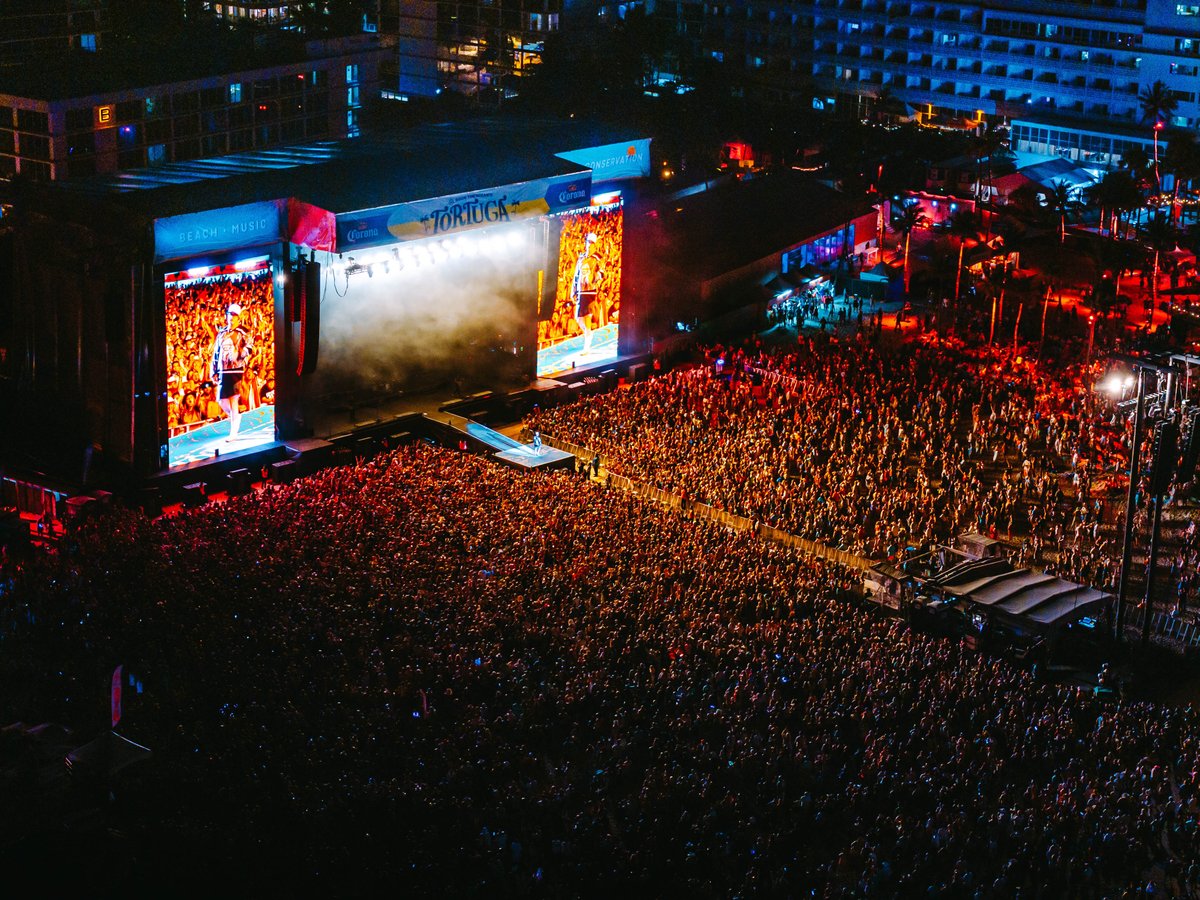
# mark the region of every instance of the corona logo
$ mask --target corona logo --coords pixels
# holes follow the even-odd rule
[[[354,223],[346,233],[346,237],[348,241],[355,242],[379,237],[379,228],[375,226],[371,226],[365,223]]]
[[[578,184],[573,183],[568,185],[558,193],[557,199],[560,204],[565,204],[588,199],[588,191]]]

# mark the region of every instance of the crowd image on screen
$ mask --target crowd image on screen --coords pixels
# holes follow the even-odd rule
[[[543,349],[582,333],[576,318],[576,299],[573,295],[577,263],[583,254],[587,254],[584,290],[595,291],[595,300],[588,305],[587,320],[591,328],[598,329],[619,321],[623,211],[619,203],[611,206],[593,208],[564,216],[559,248],[559,258],[553,316],[538,323],[538,347]],[[595,235],[595,240],[588,244],[589,235]]]
[[[165,286],[167,360],[168,423],[171,436],[226,417],[218,402],[213,369],[214,349],[218,330],[227,326],[226,310],[234,303],[242,308],[238,326],[245,331],[251,347],[251,354],[239,386],[239,406],[242,412],[274,403],[274,308],[273,279],[269,269],[249,273],[169,282]]]

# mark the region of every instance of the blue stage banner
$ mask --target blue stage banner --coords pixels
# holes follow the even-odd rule
[[[560,158],[586,166],[592,170],[592,183],[648,177],[650,173],[650,138],[631,141],[569,151],[555,154]]]
[[[584,172],[571,176],[546,179],[344,214],[337,217],[337,252],[344,252],[403,241],[435,237],[589,205],[591,194],[591,176]]]
[[[188,258],[218,252],[275,243],[282,240],[287,220],[287,200],[276,200],[223,208],[197,213],[159,219],[154,222],[155,262]]]

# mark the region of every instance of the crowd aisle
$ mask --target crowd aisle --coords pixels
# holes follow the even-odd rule
[[[118,510],[16,573],[1,611],[2,720],[47,718],[97,730],[107,727],[106,677],[121,662],[146,686],[128,701],[120,730],[154,750],[155,758],[121,777],[114,811],[144,884],[195,886],[217,877],[235,894],[297,889],[356,897],[386,888],[407,896],[998,897],[1196,896],[1200,883],[1197,793],[1200,783],[1197,712],[1142,703],[1111,705],[865,613],[846,600],[852,574],[765,542],[688,519],[572,476],[517,473],[474,457],[420,445],[157,522]],[[1005,441],[990,424],[1024,388],[917,356],[907,363],[870,351],[857,366],[842,352],[770,360],[780,380],[761,407],[746,376],[716,388],[711,367],[662,379],[643,388],[681,433],[682,445],[652,431],[663,465],[683,467],[681,486],[716,491],[693,458],[715,467],[747,445],[770,447],[769,464],[785,472],[789,458],[813,466],[833,504],[809,508],[804,494],[775,511],[863,541],[887,540],[907,509],[914,529],[930,527],[921,503],[960,504],[881,460],[878,442],[945,467],[959,462],[950,438],[975,422],[976,458]],[[830,458],[854,454],[885,492],[874,527],[853,537],[848,512],[862,502]],[[733,500],[777,499],[771,470],[747,472]],[[931,383],[911,397],[881,390],[894,370]],[[628,415],[629,444],[646,443],[651,423]],[[828,425],[821,441],[808,439],[795,410]],[[729,371],[766,361],[727,353]],[[839,399],[868,389],[879,408]],[[1051,420],[1034,446],[1068,432]]]

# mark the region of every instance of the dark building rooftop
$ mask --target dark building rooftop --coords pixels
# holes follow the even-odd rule
[[[146,220],[270,199],[294,197],[337,214],[584,171],[586,167],[556,157],[555,153],[636,139],[637,135],[627,129],[571,120],[502,120],[480,119],[444,124],[424,125],[363,138],[309,143],[290,147],[172,164],[28,188],[50,198],[68,201],[86,196],[116,206]]]
[[[702,280],[733,271],[806,240],[837,228],[873,209],[869,202],[852,198],[801,173],[781,172],[727,184],[685,197],[665,206],[661,214],[663,226],[674,236],[682,268]]]
[[[80,52],[60,55],[51,63],[41,60],[0,68],[0,93],[45,101],[54,101],[124,91],[150,88],[159,85],[306,61],[312,54],[302,38],[285,34],[272,34],[269,41],[254,41],[249,34],[238,41],[227,32],[212,33],[200,32],[174,44],[105,50],[98,53]],[[316,55],[330,55],[318,51]]]

